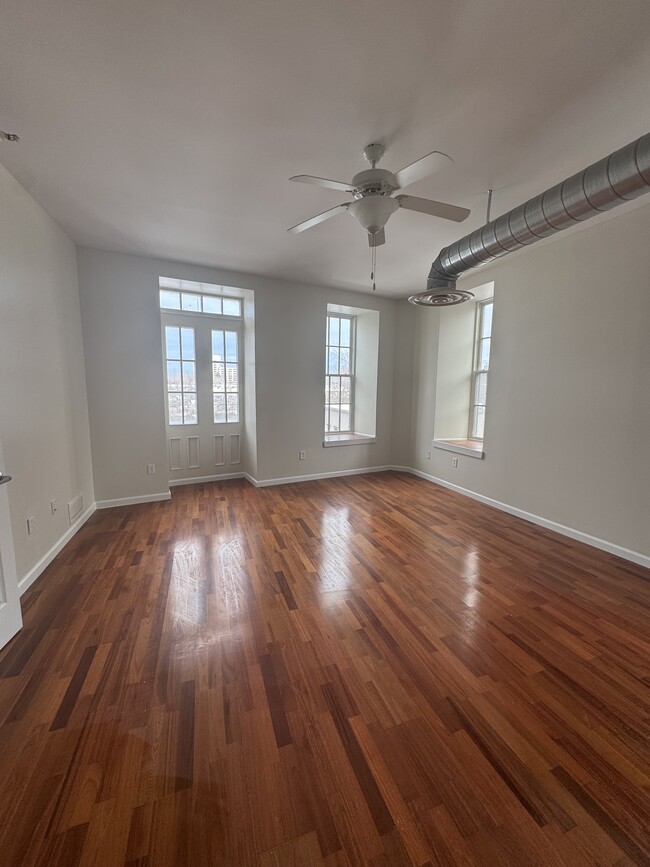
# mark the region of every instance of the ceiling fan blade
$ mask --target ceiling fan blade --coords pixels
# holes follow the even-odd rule
[[[370,247],[377,247],[385,244],[385,232],[384,227],[377,232],[373,235],[370,233],[368,233],[368,242]]]
[[[341,212],[340,208],[347,208],[349,203],[343,203],[333,208],[319,214],[288,229],[287,230],[288,232],[296,234],[301,232],[329,219],[337,214]]]
[[[438,217],[456,222],[462,222],[470,215],[471,211],[462,207],[423,198],[406,195],[402,195],[394,198],[399,202],[400,207]]]
[[[349,192],[353,189],[351,183],[340,182],[308,175],[298,175],[290,178],[289,180],[336,190],[341,191]]]
[[[398,184],[398,189],[401,189],[435,173],[453,161],[448,155],[435,151],[395,173]]]

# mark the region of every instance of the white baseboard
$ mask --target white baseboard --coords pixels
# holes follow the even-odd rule
[[[25,592],[31,586],[58,554],[91,516],[96,510],[97,506],[94,502],[80,514],[78,518],[66,531],[59,539],[18,583],[19,594],[22,596]]]
[[[103,509],[121,506],[132,505],[144,503],[164,501],[171,499],[171,491],[155,494],[151,494],[122,498],[107,500],[97,501],[96,505],[97,509]]]
[[[174,479],[169,481],[170,487],[182,486],[187,485],[203,483],[207,483],[219,481],[244,478],[246,474],[242,472],[237,472],[235,473],[226,473],[218,475],[205,476],[193,478],[179,479]]]
[[[393,470],[408,473],[466,496],[522,519],[627,560],[643,567],[650,568],[650,556],[640,553],[546,518],[496,500],[411,467],[391,465],[382,466],[259,480],[244,472],[238,473],[170,481],[170,486],[175,486],[239,478],[244,478],[257,488],[354,475],[382,472]],[[171,496],[171,492],[167,493],[111,500],[98,501],[96,507],[100,509],[133,504],[168,500]],[[90,515],[83,512],[83,521]],[[45,562],[40,571],[47,565]]]
[[[248,473],[244,473],[244,477],[255,487],[261,487],[281,485],[322,479],[342,477],[346,476],[372,473],[383,472],[393,469],[393,466],[379,466],[377,467],[371,467],[336,471],[306,475],[257,480],[252,477]]]
[[[534,514],[475,492],[413,468],[401,466],[394,466],[390,469],[409,473],[515,516],[522,519],[612,554],[650,569],[650,556],[626,548],[546,518]]]

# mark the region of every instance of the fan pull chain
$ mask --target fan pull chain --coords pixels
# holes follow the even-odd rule
[[[371,273],[370,277],[372,282],[372,288],[374,292],[376,289],[375,275],[376,269],[376,246],[371,247]],[[373,243],[375,237],[373,234]]]

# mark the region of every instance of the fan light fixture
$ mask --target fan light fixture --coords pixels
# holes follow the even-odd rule
[[[387,196],[377,195],[356,199],[348,205],[348,211],[370,235],[374,235],[384,228],[390,217],[399,207],[399,203],[393,198]]]
[[[433,174],[452,162],[451,158],[442,152],[434,151],[397,172],[376,168],[386,149],[379,143],[371,143],[363,150],[363,155],[371,167],[354,175],[351,182],[337,181],[310,175],[295,175],[289,180],[344,192],[352,195],[353,200],[344,202],[291,227],[286,231],[296,234],[313,227],[345,211],[350,212],[367,232],[369,247],[374,248],[385,243],[384,227],[394,212],[399,208],[418,212],[459,223],[470,215],[470,209],[409,195],[392,196],[395,192]]]

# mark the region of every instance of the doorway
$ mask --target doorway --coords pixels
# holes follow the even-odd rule
[[[165,399],[165,419],[169,476],[171,485],[187,482],[207,481],[243,473],[244,398],[242,299],[196,293],[161,290],[161,313]]]
[[[2,448],[0,443],[0,648],[7,644],[10,640],[22,627],[22,617],[18,587],[16,567],[7,493],[8,485],[11,481],[11,476],[5,472]]]

